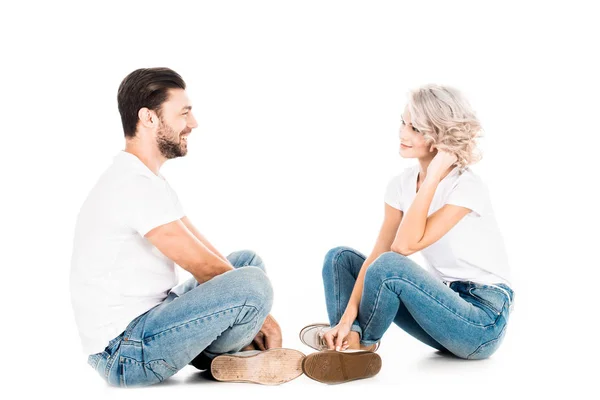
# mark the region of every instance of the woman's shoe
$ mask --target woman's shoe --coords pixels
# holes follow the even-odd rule
[[[308,325],[301,330],[299,335],[302,343],[318,351],[322,351],[328,349],[327,343],[323,340],[323,335],[331,328],[329,324],[319,323]]]
[[[276,385],[287,382],[296,378],[302,374],[302,362],[305,356],[302,352],[293,349],[276,348],[263,351],[258,350],[219,355],[212,360],[210,368],[211,375],[218,381],[231,382],[249,382],[267,385]]]
[[[314,324],[308,325],[301,330],[299,335],[301,342],[310,347],[318,351],[328,350],[328,346],[323,337],[326,332],[332,328],[329,324],[321,323]],[[361,351],[367,351],[376,352],[380,345],[379,341],[368,348],[362,348]]]
[[[322,351],[308,355],[302,363],[302,368],[306,376],[314,380],[324,383],[332,384],[373,377],[380,371],[382,363],[380,356],[374,352],[368,351],[340,352],[336,351]]]

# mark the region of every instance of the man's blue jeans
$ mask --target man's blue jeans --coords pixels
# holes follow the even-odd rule
[[[88,362],[110,385],[123,387],[152,385],[168,378],[190,363],[197,357],[203,357],[209,360],[220,354],[237,352],[252,342],[261,327],[272,306],[273,292],[262,261],[256,254],[250,251],[238,251],[226,257],[236,269],[217,276],[201,285],[193,278],[172,289],[162,303],[134,319],[122,334],[110,341],[104,351],[88,356]]]
[[[430,346],[466,359],[480,359],[487,358],[496,351],[504,337],[514,293],[506,284],[485,285],[467,281],[453,282],[447,285],[437,279],[409,258],[394,252],[386,252],[379,256],[367,269],[358,316],[351,329],[361,334],[361,344],[368,346],[380,340],[392,322],[414,337]],[[324,260],[323,276],[328,314],[331,326],[336,326],[345,310],[361,267],[367,257],[355,250],[347,247],[336,247],[328,252]]]

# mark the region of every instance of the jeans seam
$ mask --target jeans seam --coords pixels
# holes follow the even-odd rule
[[[493,342],[497,341],[507,328],[507,324],[506,323],[500,332],[495,338],[481,344],[471,353],[466,357],[468,358],[472,356],[478,352],[481,348]]]
[[[336,298],[337,302],[337,309],[338,313],[337,318],[338,322],[340,321],[342,316],[340,300],[341,296],[340,297],[340,292],[339,269],[337,266],[339,258],[346,252],[349,252],[364,260],[363,261],[363,264],[366,259],[362,255],[351,249],[345,248],[337,253],[333,261],[333,266],[335,271],[335,275],[333,276],[337,278],[336,288],[337,288]]]
[[[208,315],[205,315],[201,317],[187,321],[184,323],[177,325],[156,333],[151,336],[142,339],[142,343],[146,344],[152,341],[157,336],[168,332],[191,323],[198,323],[198,321],[211,317],[215,315],[239,308],[246,307],[254,308],[254,310],[258,313],[259,309],[255,306],[251,305],[245,305],[238,306],[232,307],[212,313]],[[237,325],[243,325],[242,323]]]
[[[388,281],[393,280],[400,280],[409,284],[414,287],[421,292],[435,301],[444,308],[446,309],[459,318],[471,325],[481,327],[487,327],[495,324],[495,322],[485,325],[480,324],[469,320],[457,313],[446,305],[418,286],[411,281],[405,278],[401,277],[396,277],[383,280],[379,286],[378,291],[376,302],[370,317],[362,332],[365,332],[368,328],[370,323],[375,313],[376,308],[379,304],[379,300],[382,288]]]
[[[148,311],[138,316],[135,321],[132,325],[133,326],[128,326],[124,332],[123,333],[123,339],[129,340],[129,338],[135,328],[141,320],[143,318],[144,314],[146,314],[151,310],[148,310]]]
[[[335,292],[337,306],[336,309],[336,319],[338,322],[341,318],[341,299],[340,301],[341,294],[339,275],[339,269],[337,265],[338,259],[339,259],[339,255],[334,259],[333,264],[334,272],[334,284],[336,289]]]
[[[120,358],[120,354],[118,354],[116,353],[118,352],[120,353],[120,347],[119,350],[115,350],[115,352],[107,359],[107,363],[105,367],[105,371],[104,374],[107,381],[110,373],[110,371],[118,355]]]

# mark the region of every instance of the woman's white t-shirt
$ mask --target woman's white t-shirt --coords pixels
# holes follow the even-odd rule
[[[504,283],[510,286],[509,267],[503,239],[496,222],[487,188],[479,176],[468,168],[461,173],[457,166],[439,183],[432,200],[428,214],[432,214],[447,204],[457,205],[472,210],[440,239],[421,251],[430,271],[441,280],[450,282],[459,280],[463,281],[468,280],[483,283]],[[408,168],[390,180],[385,195],[385,202],[396,209],[406,212],[416,197],[417,181],[420,168],[418,164]]]

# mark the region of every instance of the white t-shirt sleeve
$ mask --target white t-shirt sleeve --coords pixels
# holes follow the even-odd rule
[[[486,208],[487,189],[482,181],[477,178],[469,176],[460,177],[448,196],[446,203],[463,207],[470,209],[472,211],[471,215],[479,217],[485,214]]]
[[[402,197],[400,181],[401,175],[398,175],[391,179],[388,184],[385,192],[384,199],[385,203],[386,203],[392,207],[402,211],[404,210],[402,203]]]
[[[135,177],[127,191],[126,201],[129,203],[128,212],[126,217],[127,225],[143,236],[156,227],[178,220],[185,216],[183,209],[176,195],[167,182],[158,178],[155,179],[145,176],[140,175]]]

